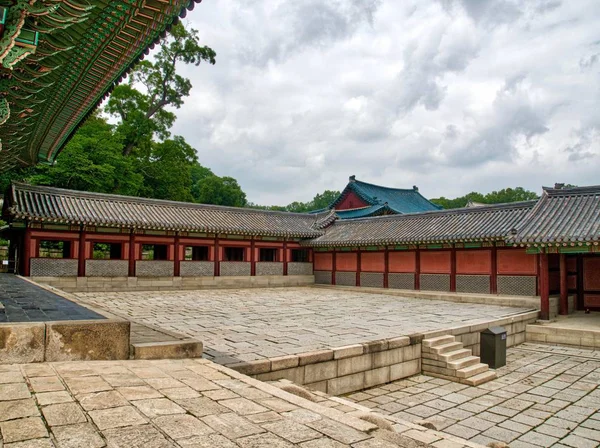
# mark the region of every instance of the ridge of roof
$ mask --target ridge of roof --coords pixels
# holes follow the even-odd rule
[[[418,193],[418,189],[415,189],[415,187],[408,189],[406,189],[391,187],[382,186],[362,181],[358,180],[353,180],[355,181],[350,182],[350,184],[354,183],[355,184],[361,184],[372,187],[375,187],[379,189],[394,191],[411,192],[413,192]]]
[[[574,187],[564,188],[542,187],[544,193],[545,193],[549,196],[580,195],[595,194],[600,194],[600,185],[594,185],[592,186]]]
[[[320,213],[299,213],[283,211],[256,209],[244,207],[223,206],[219,205],[167,200],[162,199],[146,198],[132,196],[74,190],[55,187],[37,185],[33,185],[21,182],[13,182],[11,186],[14,195],[15,188],[25,190],[42,193],[53,194],[57,194],[66,196],[87,198],[99,200],[111,200],[123,202],[130,202],[155,206],[161,206],[183,207],[197,209],[212,209],[235,213],[254,213],[285,216],[294,216],[314,219],[318,220],[319,214],[325,214],[325,211]]]
[[[446,209],[434,210],[423,212],[408,213],[402,214],[377,216],[358,218],[347,220],[341,220],[340,223],[355,223],[369,221],[374,221],[397,220],[413,218],[426,217],[433,215],[438,215],[442,216],[450,214],[472,214],[483,213],[500,209],[514,209],[533,208],[538,201],[539,200],[529,200],[527,201],[520,201],[508,203],[494,204],[490,204],[479,207],[465,207],[453,209]]]

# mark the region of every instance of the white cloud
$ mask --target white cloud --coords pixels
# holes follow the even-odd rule
[[[473,190],[484,191],[519,185],[536,191],[560,181],[580,185],[598,183],[600,124],[596,107],[600,99],[600,44],[596,27],[600,19],[600,4],[595,0],[577,0],[562,3],[556,0],[331,0],[265,0],[255,3],[238,0],[214,0],[200,3],[187,18],[200,32],[203,42],[217,50],[216,66],[187,67],[181,71],[194,82],[191,96],[179,111],[174,133],[183,135],[198,151],[201,162],[220,174],[236,177],[253,202],[282,205],[297,200],[306,201],[325,189],[342,189],[351,173],[366,181],[400,187],[417,186],[428,197],[461,195]]]

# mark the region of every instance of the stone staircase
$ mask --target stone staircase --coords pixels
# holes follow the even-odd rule
[[[422,368],[423,374],[437,377],[471,386],[477,386],[491,380],[496,379],[496,371],[489,370],[489,366],[480,362],[480,358],[472,355],[472,350],[464,348],[463,344],[457,341],[453,335],[447,335],[428,339],[422,340]]]

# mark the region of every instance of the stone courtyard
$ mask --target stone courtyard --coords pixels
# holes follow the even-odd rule
[[[443,329],[461,325],[471,325],[525,312],[523,308],[449,302],[328,289],[327,288],[285,288],[183,291],[78,293],[76,297],[81,302],[110,312],[133,322],[173,332],[202,341],[205,348],[205,356],[220,364],[230,364],[301,353],[394,337]]]
[[[168,448],[172,447],[195,448],[285,448],[296,446],[307,448],[383,448],[400,446],[379,439],[375,425],[296,397],[268,384],[257,381],[206,360],[132,361],[76,362],[0,366],[0,447],[9,448]]]
[[[498,378],[475,388],[428,376],[420,375],[356,393],[350,394],[347,398],[380,413],[411,422],[424,419],[431,422],[440,430],[483,445],[496,441],[508,443],[511,448],[565,447],[578,448],[592,448],[600,445],[600,351],[526,343],[508,350],[507,366],[496,370]]]

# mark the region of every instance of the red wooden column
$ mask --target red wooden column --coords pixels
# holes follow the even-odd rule
[[[180,260],[181,262],[180,253],[180,239],[179,232],[177,232],[175,237],[174,244],[174,276],[179,278],[180,274]],[[185,258],[185,253],[184,256]]]
[[[567,265],[566,254],[559,254],[560,278],[560,293],[559,314],[564,315],[568,315],[568,289],[567,276],[568,274],[567,269]]]
[[[31,236],[31,231],[28,227],[25,232],[24,242],[23,265],[23,275],[27,277],[30,276],[30,269],[31,249],[33,242]]]
[[[220,276],[220,263],[221,259],[220,252],[219,241],[218,234],[215,238],[214,257],[214,275],[215,277]]]
[[[388,288],[389,286],[389,250],[387,246],[386,247],[384,253],[384,273],[383,284],[384,288]]]
[[[491,260],[491,265],[490,286],[490,294],[497,294],[497,247],[492,245],[491,255],[492,259]]]
[[[284,239],[283,246],[283,261],[282,259],[283,265],[283,275],[286,276],[288,275],[288,252],[287,241],[288,240]]]
[[[541,304],[541,320],[549,320],[550,309],[549,296],[549,278],[548,255],[547,253],[540,253],[539,256],[539,265],[540,269],[539,280],[539,289]]]
[[[331,284],[334,285],[336,284],[336,274],[335,276],[336,270],[336,253],[335,248],[332,253],[332,275]]]
[[[361,286],[361,280],[360,282],[361,272],[361,252],[359,249],[357,252],[357,263],[356,282],[356,286]]]
[[[577,264],[577,277],[576,281],[577,287],[577,303],[576,310],[583,310],[584,308],[583,280],[583,255],[578,253],[576,262]]]
[[[256,263],[255,246],[255,242],[254,237],[252,237],[251,244],[251,255],[250,259],[251,265],[251,276],[255,276],[256,274]]]
[[[415,290],[420,290],[420,251],[418,247],[417,248],[415,252],[415,277],[414,281],[415,285]]]
[[[129,277],[134,277],[135,275],[135,236],[134,229],[132,229],[130,234],[129,247],[129,274],[128,272]]]
[[[456,249],[454,246],[451,250],[451,263],[450,284],[450,292],[456,292]]]
[[[85,277],[85,262],[86,257],[85,244],[85,238],[86,234],[84,226],[81,226],[80,229],[79,241],[78,260],[78,277]]]

